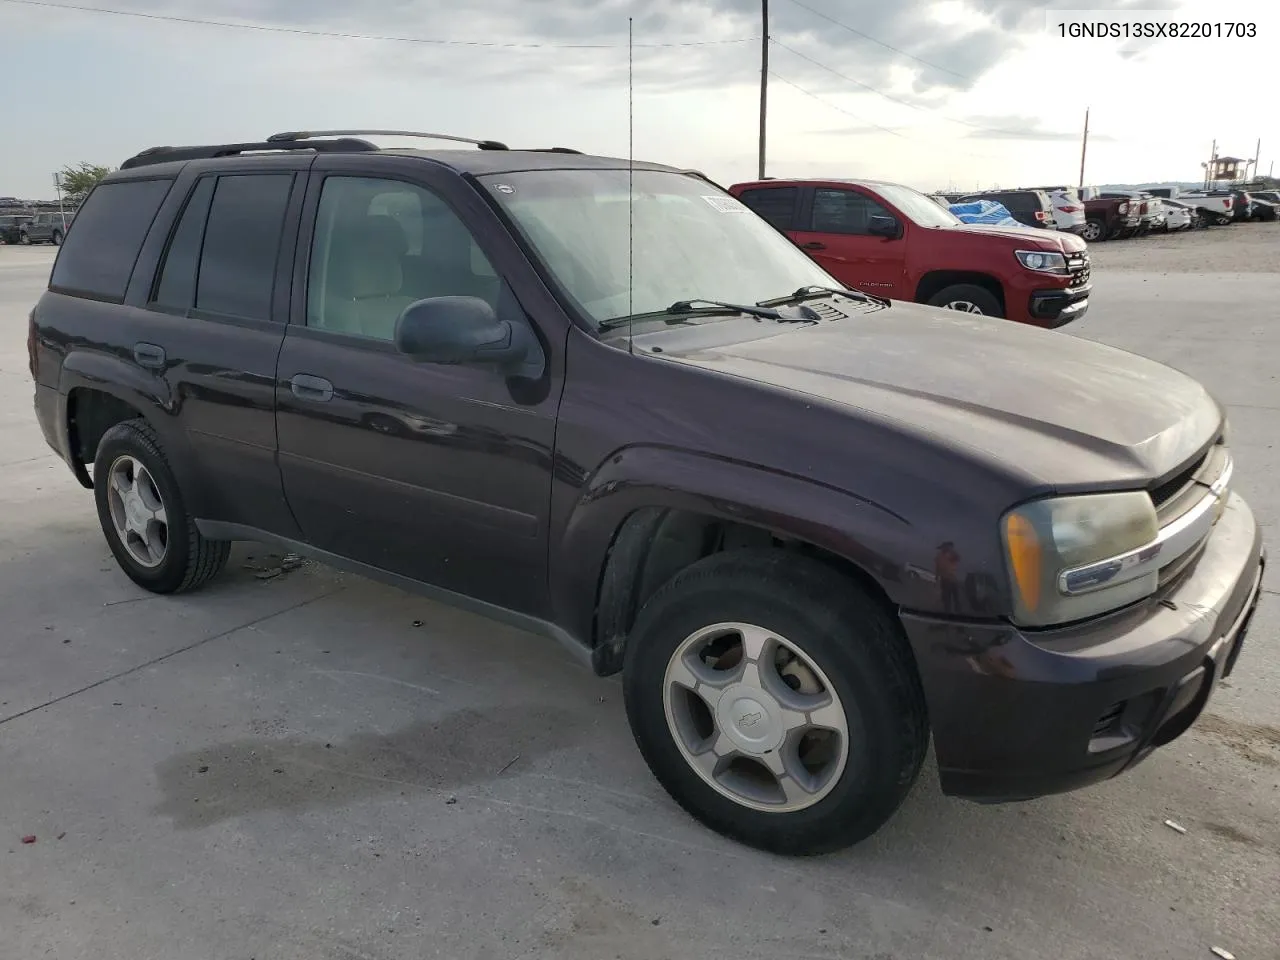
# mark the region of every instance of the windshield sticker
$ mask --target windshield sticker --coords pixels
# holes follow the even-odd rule
[[[701,198],[720,213],[743,213],[747,212],[747,208],[736,200],[730,197],[709,195],[705,195]]]
[[[507,184],[496,184],[494,188],[497,191],[503,194],[510,195],[515,193],[515,188]]]

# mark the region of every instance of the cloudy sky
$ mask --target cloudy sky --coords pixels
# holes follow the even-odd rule
[[[634,20],[635,149],[637,157],[697,167],[724,183],[755,177],[761,25],[758,0],[368,0],[0,0],[6,80],[0,100],[0,195],[50,196],[52,172],[65,163],[84,160],[111,165],[151,145],[254,139],[284,129],[366,126],[434,130],[531,146],[565,145],[624,157],[627,149],[628,17]],[[771,0],[768,174],[776,176],[875,176],[930,189],[1075,181],[1085,107],[1092,108],[1087,182],[1196,179],[1216,137],[1221,152],[1249,158],[1261,137],[1263,173],[1280,150],[1280,112],[1275,109],[1274,53],[1280,49],[1280,5],[1270,0],[1066,0]],[[1048,29],[1046,7],[1116,12],[1163,9],[1167,19],[1256,22],[1257,39],[1176,39],[1139,42],[1058,38]]]

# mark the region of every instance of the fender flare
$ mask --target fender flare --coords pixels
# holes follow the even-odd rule
[[[598,609],[602,591],[636,560],[665,512],[677,509],[768,531],[776,536],[808,542],[853,564],[879,585],[891,602],[898,603],[897,575],[886,575],[888,546],[911,536],[910,523],[888,509],[824,483],[793,474],[686,450],[649,445],[616,450],[588,479],[552,547],[552,604],[555,620],[593,649],[600,646],[599,658],[614,659],[604,645],[616,648],[625,638],[617,636],[615,624],[634,610],[604,610],[610,636],[603,636]]]
[[[191,468],[194,462],[189,441],[177,418],[181,404],[164,378],[147,372],[120,357],[86,350],[73,350],[67,354],[61,366],[59,385],[59,429],[64,431],[72,468],[83,487],[93,488],[85,464],[81,462],[70,419],[72,397],[76,390],[89,389],[108,395],[139,411],[142,418],[156,430],[168,455],[167,459],[187,500],[187,509],[197,516],[202,505],[203,487]]]

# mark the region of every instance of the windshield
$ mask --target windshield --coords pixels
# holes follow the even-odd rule
[[[677,172],[634,170],[631,217],[634,242],[628,255],[628,170],[598,170],[526,171],[481,177],[482,182],[507,212],[565,291],[596,324],[619,317],[662,311],[680,300],[718,300],[751,304],[786,295],[804,286],[843,287],[782,235],[733,197],[697,177]]]
[[[960,220],[949,211],[919,192],[904,186],[890,184],[877,185],[876,189],[882,197],[915,223],[921,226],[930,227],[957,226],[961,224]]]

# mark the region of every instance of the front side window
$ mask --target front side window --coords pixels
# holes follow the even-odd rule
[[[384,179],[331,176],[324,181],[317,213],[308,274],[307,325],[313,328],[383,340],[393,340],[397,320],[405,307],[418,300],[446,296],[477,297],[497,307],[502,283],[466,226],[447,204],[434,193],[411,183]]]
[[[789,294],[804,286],[841,286],[782,235],[738,200],[696,176],[671,171],[635,170],[630,190],[627,169],[519,171],[480,178],[575,305],[596,323],[630,315],[664,310],[679,300],[706,299],[749,304]]]
[[[854,190],[818,189],[814,195],[812,219],[812,230],[816,232],[855,235],[870,235],[871,218],[877,216],[889,216],[888,210],[869,197]]]

